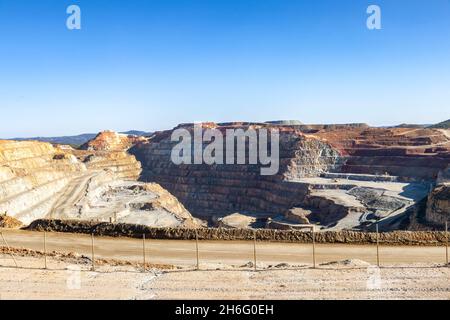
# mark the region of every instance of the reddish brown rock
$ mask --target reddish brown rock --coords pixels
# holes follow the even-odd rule
[[[144,141],[145,139],[144,137],[129,135],[122,134],[111,131],[104,131],[99,133],[95,138],[89,141],[79,148],[83,150],[94,151],[125,151],[129,148],[134,144],[140,141]]]
[[[326,140],[346,158],[344,165],[341,167],[342,172],[368,174],[387,174],[401,177],[405,179],[412,179],[435,180],[440,170],[444,169],[450,163],[450,138],[443,130],[416,128],[377,128],[356,127],[352,128],[324,129],[317,130],[310,135]]]
[[[248,164],[237,165],[217,164],[212,166],[205,164],[189,164],[175,165],[170,158],[172,149],[177,142],[171,142],[171,130],[156,133],[148,141],[138,144],[130,150],[142,164],[144,170],[142,176],[144,180],[157,182],[167,189],[183,202],[190,212],[194,212],[198,215],[207,217],[213,214],[230,213],[243,211],[262,212],[270,212],[276,214],[281,214],[292,207],[296,202],[301,202],[307,192],[307,186],[288,181],[299,177],[310,176],[316,176],[339,164],[339,153],[328,144],[314,137],[308,137],[295,128],[279,126],[280,134],[280,167],[278,173],[272,176],[263,176],[260,172],[261,166]],[[246,130],[250,128],[257,130],[264,128],[276,128],[268,125],[235,123],[220,126],[209,122],[206,127],[213,127],[226,134],[226,129],[239,128]],[[192,130],[192,125],[179,125],[188,130]]]

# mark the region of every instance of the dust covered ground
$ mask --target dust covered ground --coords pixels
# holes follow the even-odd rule
[[[146,272],[142,272],[142,265],[109,263],[105,261],[101,263],[97,262],[95,271],[91,271],[91,261],[87,257],[75,255],[54,256],[47,258],[47,270],[43,269],[43,257],[37,254],[15,254],[18,264],[27,268],[15,268],[13,258],[4,252],[0,257],[0,299],[284,299],[450,299],[450,267],[437,264],[423,264],[384,266],[379,269],[361,260],[353,259],[322,264],[313,270],[310,265],[291,265],[287,264],[269,265],[258,265],[259,271],[253,271],[252,264],[236,265],[204,264],[201,271],[194,270],[190,267],[148,266]]]

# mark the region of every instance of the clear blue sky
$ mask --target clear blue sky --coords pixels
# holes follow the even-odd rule
[[[204,121],[261,121],[283,119],[297,119],[307,123],[366,122],[373,125],[388,125],[400,123],[434,123],[450,118],[450,0],[340,0],[129,0],[72,0],[0,0],[0,137],[68,135],[105,129],[120,130],[153,130],[169,128],[181,122]],[[382,12],[382,30],[372,32],[366,28],[366,7],[371,4],[380,5]],[[82,30],[70,31],[66,28],[66,8],[71,4],[80,5],[82,12]]]

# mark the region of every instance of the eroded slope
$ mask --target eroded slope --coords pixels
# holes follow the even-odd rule
[[[0,141],[0,212],[3,216],[10,217],[26,225],[36,219],[46,218],[112,221],[142,224],[161,227],[194,227],[196,223],[188,211],[169,193],[155,184],[147,184],[136,181],[141,171],[140,163],[125,150],[134,143],[134,137],[126,137],[129,141],[122,140],[122,135],[108,132],[100,134],[89,144],[96,146],[93,150],[75,150],[65,147],[56,147],[51,144],[33,141],[18,142],[14,141]],[[124,142],[119,145],[116,141]]]
[[[188,209],[195,214],[209,219],[211,224],[232,227],[259,227],[264,226],[283,229],[302,228],[304,224],[316,223],[324,228],[347,229],[361,229],[372,228],[374,222],[380,222],[380,226],[386,229],[404,228],[404,220],[427,195],[435,183],[438,175],[449,163],[450,140],[447,131],[417,128],[371,128],[363,124],[343,125],[284,125],[237,123],[230,123],[219,125],[208,123],[206,127],[220,129],[223,133],[228,128],[253,129],[267,128],[280,130],[280,171],[274,176],[263,176],[259,174],[261,166],[245,164],[241,165],[176,165],[170,160],[171,151],[176,143],[171,141],[171,130],[156,133],[147,141],[137,143],[131,151],[143,165],[142,179],[159,183],[179,198]],[[182,125],[184,129],[193,130],[192,125]]]

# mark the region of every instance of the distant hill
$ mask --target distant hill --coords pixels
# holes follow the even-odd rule
[[[303,123],[298,120],[276,120],[274,121],[267,121],[265,122],[269,124],[280,125],[287,125],[285,126],[294,125],[302,125]]]
[[[131,130],[124,132],[120,132],[120,133],[129,135],[144,136],[148,136],[153,134],[152,132],[148,132],[136,130]]]
[[[392,127],[395,128],[417,128],[417,129],[429,127],[431,125],[417,124],[410,124],[405,123]]]
[[[450,129],[450,119],[445,121],[444,121],[440,123],[430,126],[429,128],[446,129]]]
[[[98,135],[91,133],[87,133],[73,136],[47,137],[41,137],[19,138],[10,139],[8,140],[27,141],[32,140],[52,143],[55,144],[63,144],[75,146],[79,146],[84,144]],[[152,134],[149,132],[134,130],[129,130],[131,131],[121,132],[121,133],[129,135],[147,136]]]

